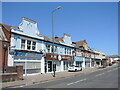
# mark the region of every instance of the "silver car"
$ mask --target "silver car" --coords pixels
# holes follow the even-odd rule
[[[77,65],[73,65],[68,68],[68,72],[71,71],[82,71],[82,67],[76,66]]]

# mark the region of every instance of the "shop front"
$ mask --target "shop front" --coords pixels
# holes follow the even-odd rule
[[[90,66],[90,62],[91,64],[90,59],[91,58],[85,58],[85,68],[89,68]]]
[[[73,56],[63,55],[62,58],[64,66],[63,64],[64,69],[63,67],[63,69],[64,71],[69,69],[67,68],[71,66],[74,64]]]
[[[74,57],[75,65],[76,65],[80,67],[82,67],[83,59],[83,57],[75,57],[77,56]]]
[[[47,53],[45,59],[45,73],[53,72],[53,65],[55,65],[55,71],[58,72],[62,71],[67,70],[69,66],[73,64],[73,57],[72,56],[62,55],[55,54]]]
[[[21,51],[15,51],[13,56],[14,62],[13,64],[14,66],[21,65],[23,66],[23,73],[24,75],[33,74],[41,73],[41,64],[42,54],[35,52]]]

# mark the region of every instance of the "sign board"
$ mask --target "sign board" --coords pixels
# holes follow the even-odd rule
[[[58,60],[61,60],[62,59],[61,55],[58,55]]]
[[[32,57],[36,58],[40,58],[44,55],[42,54],[35,53],[25,52],[15,52],[15,56],[22,57],[27,57],[31,58],[29,57],[33,58]]]
[[[72,60],[73,62],[73,56],[63,55],[59,55],[55,54],[47,53],[45,59],[48,60]]]
[[[75,55],[74,60],[75,61],[83,61],[83,57],[76,57]]]

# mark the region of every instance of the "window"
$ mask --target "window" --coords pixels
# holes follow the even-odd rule
[[[23,39],[21,39],[21,49],[25,49],[25,40]]]
[[[27,49],[30,50],[31,48],[31,41],[29,40],[27,40]]]
[[[68,55],[70,55],[70,49],[68,49]]]
[[[71,48],[70,50],[70,56],[71,54]]]
[[[32,50],[35,50],[36,48],[36,42],[33,41],[32,46]]]
[[[52,48],[54,48],[52,44],[51,48],[51,52],[54,52],[54,49]]]
[[[50,52],[50,45],[46,44],[46,45],[48,52],[49,54]]]
[[[55,46],[54,51],[55,52],[57,52],[57,46]]]
[[[67,51],[65,47],[65,55]]]

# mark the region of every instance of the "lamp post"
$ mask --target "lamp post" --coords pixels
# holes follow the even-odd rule
[[[53,52],[53,59],[54,57],[54,12],[60,9],[61,7],[62,6],[58,6],[57,8],[52,11],[52,40],[53,44],[52,46]],[[55,77],[55,65],[53,68],[54,73],[53,77]]]

